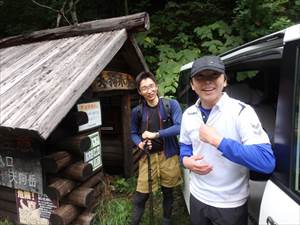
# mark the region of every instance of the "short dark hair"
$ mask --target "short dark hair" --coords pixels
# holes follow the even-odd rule
[[[154,74],[148,71],[144,71],[140,73],[139,73],[136,78],[136,86],[139,91],[141,81],[148,78],[154,81],[155,84],[157,84],[156,78],[155,78]]]

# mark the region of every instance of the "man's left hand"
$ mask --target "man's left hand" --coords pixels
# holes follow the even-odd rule
[[[157,132],[154,132],[144,131],[142,135],[142,138],[145,139],[153,139],[157,138]]]

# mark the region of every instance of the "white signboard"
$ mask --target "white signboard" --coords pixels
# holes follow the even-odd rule
[[[100,139],[99,132],[94,132],[96,133],[93,133],[87,136],[90,138],[91,142],[91,144],[90,149],[91,149],[99,145],[100,145]]]
[[[102,166],[102,162],[101,155],[98,155],[98,156],[94,158],[90,161],[87,163],[90,163],[92,165],[93,171],[94,171]]]
[[[82,111],[87,113],[88,117],[88,123],[87,123],[83,125],[79,126],[79,131],[82,131],[90,129],[96,127],[100,126],[102,123],[101,115],[101,111],[100,102],[98,101],[94,102],[91,102],[87,103],[77,104],[77,107],[78,111]]]
[[[96,132],[89,135],[87,136],[90,138],[91,142],[91,146],[89,150],[85,152],[84,153],[84,162],[87,162],[91,164],[94,171],[100,167],[102,166],[101,151],[101,141],[100,139],[99,132]]]
[[[84,153],[84,162],[88,162],[89,161],[93,158],[101,154],[101,147],[100,145],[98,146],[93,149],[89,150],[85,152]]]
[[[33,225],[49,225],[49,221],[52,211],[58,207],[58,204],[53,202],[44,194],[39,194],[21,190],[16,190],[16,202],[18,211],[17,211],[19,218],[19,220],[20,224]]]

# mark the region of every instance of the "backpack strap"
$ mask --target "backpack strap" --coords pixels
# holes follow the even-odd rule
[[[172,116],[171,118],[171,113],[170,100],[165,98],[160,98],[162,101],[163,105],[163,109],[167,118],[162,122],[168,124],[167,126],[171,126],[173,123]],[[139,103],[141,104],[137,105],[137,114],[138,126],[141,130],[142,128],[142,123],[143,107],[143,103]]]
[[[165,98],[161,98],[163,105],[165,114],[167,115],[167,120],[172,121],[171,115],[170,100]]]
[[[142,115],[143,107],[143,103],[139,103],[141,104],[137,105],[137,117],[138,125],[137,123],[139,130],[141,130],[142,120]]]

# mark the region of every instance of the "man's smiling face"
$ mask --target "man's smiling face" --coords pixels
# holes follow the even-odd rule
[[[192,90],[194,90],[200,98],[201,102],[201,105],[205,108],[212,108],[218,101],[221,98],[224,87],[226,87],[227,83],[225,77],[225,75],[211,70],[205,70],[200,73],[192,77],[191,84]]]

